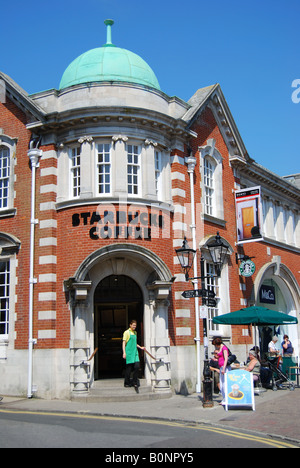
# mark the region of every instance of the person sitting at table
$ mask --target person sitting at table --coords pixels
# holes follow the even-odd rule
[[[257,357],[256,351],[250,350],[249,355],[250,361],[245,370],[252,373],[254,383],[258,381],[260,374],[261,369],[261,365]]]
[[[259,361],[260,362],[261,362],[260,355],[260,350],[258,346],[254,346],[249,350],[251,351],[255,351],[257,358]],[[246,363],[246,366],[250,361],[250,357],[248,356]]]
[[[269,354],[271,357],[275,357],[279,355],[280,353],[280,351],[276,348],[276,344],[278,340],[277,336],[273,336],[271,341],[268,345],[268,350]]]

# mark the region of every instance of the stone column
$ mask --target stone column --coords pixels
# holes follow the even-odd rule
[[[86,313],[86,307],[81,304],[75,306],[74,333],[74,338],[72,347],[74,351],[74,363],[73,361],[74,369],[74,391],[79,392],[88,392],[87,365],[82,364],[82,362],[87,360],[87,356],[86,352],[87,348],[86,335],[86,323],[85,319]]]
[[[114,135],[112,138],[112,142],[114,150],[112,153],[113,160],[112,165],[114,173],[115,186],[114,187],[114,196],[118,197],[120,201],[121,200],[127,200],[128,191],[127,186],[127,159],[126,142],[128,141],[128,137],[123,135]]]
[[[156,371],[154,388],[157,390],[169,390],[170,386],[170,343],[168,335],[168,311],[169,301],[165,300],[156,300],[156,307],[154,312],[155,332],[155,337],[152,342],[154,344],[153,349],[155,350],[156,364]]]
[[[154,164],[155,159],[154,154],[155,156],[155,149],[158,144],[152,140],[146,139],[144,148],[145,154],[145,161],[143,164],[143,169],[142,173],[143,177],[143,198],[154,200],[156,197],[155,174],[155,162]]]
[[[91,198],[93,195],[94,166],[94,158],[91,157],[93,138],[90,136],[82,136],[78,141],[81,145],[81,185],[80,198]]]
[[[73,331],[72,338],[70,342],[71,362],[71,387],[74,392],[88,392],[89,388],[89,372],[90,368],[87,363],[87,359],[90,352],[90,345],[87,340],[87,312],[90,305],[88,299],[88,292],[93,284],[89,281],[76,282],[75,278],[70,278],[64,282],[65,291],[69,291],[70,305],[73,312]]]
[[[152,336],[150,341],[151,345],[151,354],[156,358],[156,362],[152,361],[152,383],[156,391],[162,392],[162,391],[166,392],[170,391],[171,374],[170,365],[170,343],[168,333],[168,311],[169,303],[168,299],[171,283],[156,281],[152,285],[148,286],[149,290],[153,326],[152,331]]]

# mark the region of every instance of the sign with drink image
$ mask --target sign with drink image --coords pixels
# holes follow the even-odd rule
[[[225,374],[225,405],[226,411],[228,411],[228,407],[232,406],[236,407],[241,406],[243,407],[248,406],[252,407],[253,411],[255,410],[254,395],[254,387],[252,375],[250,372],[240,369],[230,371]]]

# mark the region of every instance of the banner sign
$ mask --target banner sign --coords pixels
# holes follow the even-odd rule
[[[236,407],[240,406],[244,407],[247,406],[251,406],[254,412],[255,410],[254,393],[254,389],[253,378],[251,373],[245,370],[239,369],[238,369],[227,372],[225,375],[225,407],[228,412],[228,406],[232,406]]]
[[[261,233],[261,227],[262,225],[261,220],[262,216],[261,199],[261,186],[249,188],[236,191],[235,194],[236,214],[237,230],[238,243],[250,242],[263,240]]]

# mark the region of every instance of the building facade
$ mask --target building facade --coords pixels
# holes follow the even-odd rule
[[[0,365],[2,374],[0,393],[36,395],[46,398],[64,398],[88,392],[96,380],[122,376],[124,365],[121,349],[122,335],[132,317],[138,320],[138,339],[158,360],[141,355],[141,374],[156,392],[199,390],[199,349],[203,359],[203,319],[199,319],[200,299],[184,299],[182,292],[193,288],[192,282],[187,282],[175,252],[185,237],[197,252],[192,276],[200,276],[200,255],[205,259],[206,286],[215,291],[215,301],[208,308],[208,339],[220,334],[240,358],[244,360],[245,346],[254,343],[252,327],[217,326],[212,323],[212,317],[254,304],[265,305],[271,294],[275,300],[267,306],[299,317],[300,190],[293,182],[297,177],[283,179],[258,164],[248,155],[219,84],[199,89],[188,102],[166,95],[160,88],[157,78],[146,62],[132,52],[114,46],[111,41],[111,21],[107,21],[107,42],[105,46],[87,52],[73,61],[63,74],[59,88],[29,95],[4,73],[0,73],[0,152],[1,170],[0,210],[1,274]],[[260,238],[241,243],[237,226],[236,191],[260,186],[261,213]],[[218,233],[229,249],[219,278],[206,246]],[[251,276],[243,276],[240,271],[240,261],[254,256],[255,270]],[[288,330],[297,356],[299,352],[298,326],[290,326]],[[287,330],[276,330],[280,336]]]

